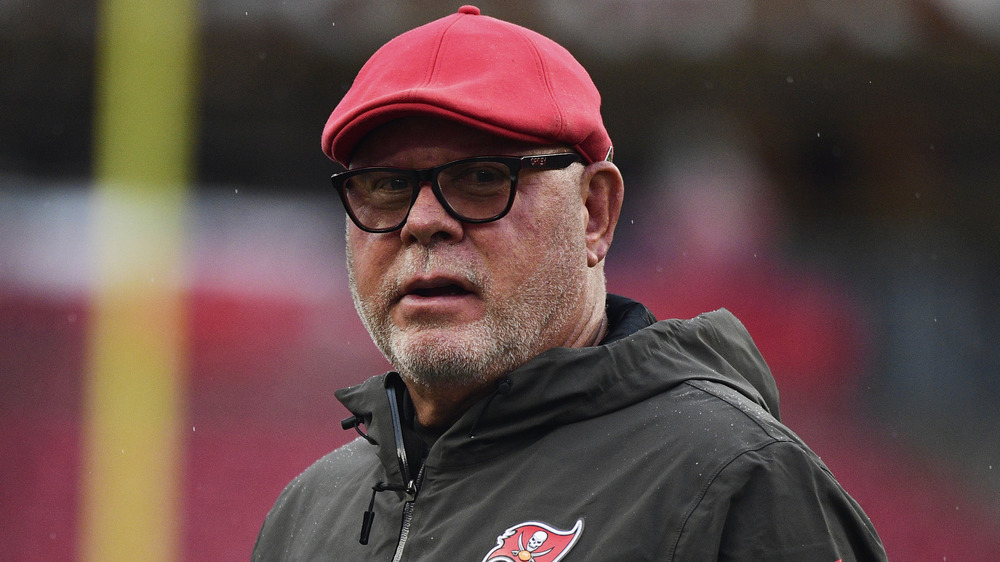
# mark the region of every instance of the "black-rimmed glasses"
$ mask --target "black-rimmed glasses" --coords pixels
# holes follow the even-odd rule
[[[418,170],[387,167],[363,168],[341,172],[331,176],[332,185],[337,191],[350,218],[362,230],[374,233],[390,232],[402,228],[423,184],[429,183],[436,198],[449,215],[458,220],[468,223],[484,223],[498,220],[507,214],[513,204],[519,172],[523,169],[551,170],[564,168],[583,159],[576,152],[543,155],[513,156],[484,156],[461,159],[432,168]]]

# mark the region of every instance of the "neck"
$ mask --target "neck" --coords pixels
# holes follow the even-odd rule
[[[418,422],[424,427],[433,428],[443,428],[451,425],[474,404],[489,394],[490,385],[478,385],[474,387],[429,387],[416,384],[408,377],[403,377],[414,405]]]
[[[585,290],[583,299],[584,303],[580,312],[580,321],[570,333],[564,336],[564,340],[558,345],[562,347],[589,347],[598,345],[608,333],[608,324],[606,308],[607,295],[602,270],[594,274]]]
[[[451,425],[471,407],[493,391],[498,380],[509,374],[505,372],[464,385],[453,382],[431,385],[426,385],[415,382],[413,378],[403,373],[403,378],[411,396],[419,423],[427,428],[443,428]],[[609,329],[604,296],[597,303],[596,299],[587,311],[586,320],[563,341],[558,344],[552,344],[537,353],[556,347],[589,347],[598,345],[606,336]]]

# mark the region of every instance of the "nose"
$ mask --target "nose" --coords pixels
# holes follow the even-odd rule
[[[428,245],[435,241],[445,241],[456,242],[463,237],[463,226],[461,222],[450,215],[442,205],[433,192],[429,182],[424,182],[419,185],[418,195],[410,210],[406,221],[400,231],[400,235],[404,242],[416,242],[423,245]]]

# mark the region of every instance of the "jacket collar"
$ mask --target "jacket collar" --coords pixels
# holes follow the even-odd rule
[[[515,437],[609,413],[664,392],[689,379],[712,380],[736,389],[778,417],[777,391],[772,376],[741,322],[723,309],[688,320],[668,320],[654,323],[653,315],[642,305],[626,298],[608,295],[609,334],[601,345],[584,348],[559,348],[546,351],[510,373],[498,386],[498,391],[474,405],[439,437],[427,460],[428,466],[462,464],[501,454],[521,441]],[[379,443],[379,456],[389,471],[397,462],[386,387],[403,388],[397,373],[387,373],[336,393],[347,408],[365,423],[370,436]]]

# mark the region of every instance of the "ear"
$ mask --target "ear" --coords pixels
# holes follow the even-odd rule
[[[594,267],[604,259],[610,247],[621,210],[624,191],[623,179],[619,170],[612,162],[600,161],[587,166],[581,179],[581,189],[587,214],[586,239],[589,266]]]

